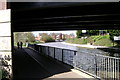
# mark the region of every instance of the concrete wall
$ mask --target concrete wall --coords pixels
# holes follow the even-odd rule
[[[4,58],[6,55],[8,58],[8,54],[11,59],[11,60],[7,61],[9,60],[5,60],[8,62],[8,65],[13,65],[12,64],[12,56],[11,55],[12,51],[11,44],[12,46],[11,41],[11,23],[10,19],[11,21],[10,16],[10,12],[11,14],[10,9],[6,10],[0,10],[0,57]],[[12,73],[12,69],[11,66],[9,66],[10,70],[9,71],[10,75]],[[7,69],[6,66],[5,68]]]

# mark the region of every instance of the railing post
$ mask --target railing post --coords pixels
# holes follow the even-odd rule
[[[44,46],[41,46],[40,49],[41,53],[43,53],[42,47]]]
[[[64,62],[63,59],[64,55],[63,57],[64,53],[63,55],[63,48],[62,51],[62,62]]]
[[[118,59],[118,80],[120,79],[120,59]]]
[[[76,64],[75,60],[73,58],[73,66],[77,67]],[[74,51],[74,56],[75,56],[77,51]]]
[[[39,47],[40,46],[36,45],[36,51],[40,52],[39,51]]]
[[[34,44],[34,50],[36,50],[36,44]]]
[[[95,53],[95,69],[96,79],[97,77],[97,57]]]
[[[39,45],[39,53],[41,53],[41,45]]]
[[[49,55],[49,45],[48,47],[48,57]]]
[[[55,58],[55,46],[54,48],[54,60]]]
[[[74,55],[76,55],[76,52],[78,51],[74,51]]]

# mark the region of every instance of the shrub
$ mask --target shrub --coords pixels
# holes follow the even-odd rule
[[[47,42],[51,42],[55,41],[52,37],[48,35],[44,35],[43,37],[42,35],[42,41]]]

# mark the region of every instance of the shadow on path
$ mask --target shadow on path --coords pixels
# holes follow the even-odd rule
[[[42,56],[38,55],[39,54],[34,51],[30,49],[19,49],[15,48],[14,50],[13,57],[13,80],[38,80],[45,79],[55,74],[57,74],[72,71],[70,70],[72,67],[57,63],[57,62],[45,57],[46,56]],[[36,60],[32,58],[36,58],[37,61],[34,61]],[[37,62],[38,60],[39,62],[39,63]]]

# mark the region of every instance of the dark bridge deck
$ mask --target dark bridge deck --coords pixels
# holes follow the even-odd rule
[[[38,80],[45,79],[66,78],[85,78],[79,74],[75,73],[77,72],[71,71],[72,67],[69,66],[56,61],[41,55],[34,51],[33,50],[24,48],[25,49],[16,49],[15,47],[15,52],[13,54],[13,76],[14,80]]]

